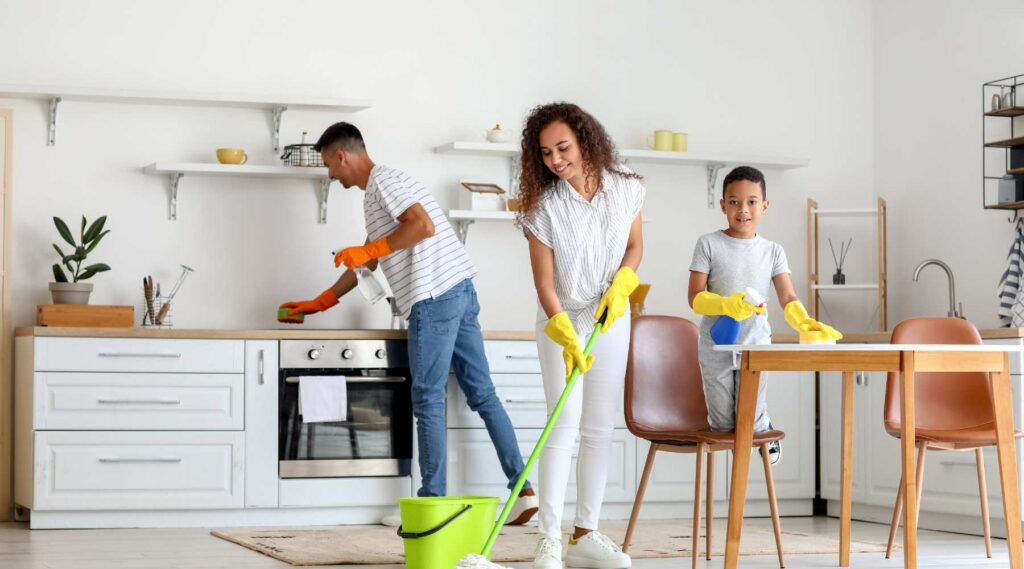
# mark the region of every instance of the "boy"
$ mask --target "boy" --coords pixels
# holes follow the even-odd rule
[[[731,171],[723,181],[723,196],[720,205],[730,227],[699,237],[694,251],[688,290],[689,302],[695,312],[702,315],[698,351],[711,429],[717,431],[732,431],[735,427],[735,410],[738,376],[732,353],[715,351],[710,331],[719,316],[727,315],[742,323],[736,344],[771,344],[771,331],[763,308],[753,306],[744,299],[746,287],[751,287],[764,298],[768,298],[770,286],[774,285],[780,306],[784,306],[785,320],[797,331],[822,331],[830,338],[840,340],[843,335],[831,327],[811,319],[794,291],[785,252],[779,244],[767,240],[757,234],[758,223],[768,208],[764,175],[754,167],[740,166]],[[755,433],[772,429],[766,406],[766,382],[760,382],[756,408]],[[781,447],[776,441],[769,448],[771,463],[777,463],[781,456]]]

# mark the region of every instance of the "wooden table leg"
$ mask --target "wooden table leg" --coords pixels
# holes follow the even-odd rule
[[[901,426],[901,453],[904,508],[904,569],[915,569],[917,565],[916,545],[918,512],[917,501],[916,477],[914,473],[915,459],[915,405],[914,370],[915,354],[911,352],[901,352],[900,392]]]
[[[993,409],[996,423],[997,449],[1006,526],[1007,540],[1011,569],[1022,569],[1021,509],[1018,485],[1014,434],[1012,400],[1008,355],[1005,355],[1003,365],[1003,372],[991,373],[993,393]]]
[[[855,372],[844,372],[842,390],[842,422],[841,445],[841,475],[840,498],[840,534],[839,567],[849,567],[852,508],[852,457],[854,406],[854,390]]]
[[[740,372],[740,377],[737,400],[735,437],[727,532],[727,538],[724,565],[726,569],[737,569],[739,549],[749,471],[758,388],[761,379],[760,372],[749,370],[749,352],[744,352]]]

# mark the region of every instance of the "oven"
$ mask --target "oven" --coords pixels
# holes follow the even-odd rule
[[[410,476],[413,449],[413,419],[411,397],[411,379],[406,340],[331,340],[327,341],[283,340],[280,344],[279,403],[279,478],[321,478],[383,476]],[[299,402],[299,376],[322,377],[316,381],[345,381],[347,389],[347,421],[303,423]]]

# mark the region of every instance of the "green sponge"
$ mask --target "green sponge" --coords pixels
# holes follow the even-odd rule
[[[284,323],[291,323],[300,324],[304,322],[305,313],[299,312],[291,316],[287,316],[292,309],[288,308],[278,308],[277,321]]]

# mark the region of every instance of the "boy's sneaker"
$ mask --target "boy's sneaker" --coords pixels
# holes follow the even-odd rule
[[[519,494],[513,506],[505,525],[522,525],[528,522],[535,515],[539,508],[539,503],[533,488],[524,488]]]
[[[562,543],[560,539],[542,536],[538,542],[535,552],[535,558],[532,565],[533,569],[562,569]]]
[[[772,466],[780,462],[782,454],[781,445],[781,441],[775,441],[768,444],[768,451],[769,461]]]
[[[566,567],[593,569],[627,569],[631,567],[631,559],[628,554],[624,553],[619,546],[606,536],[596,531],[592,531],[577,540],[570,540],[567,550],[566,561]]]

